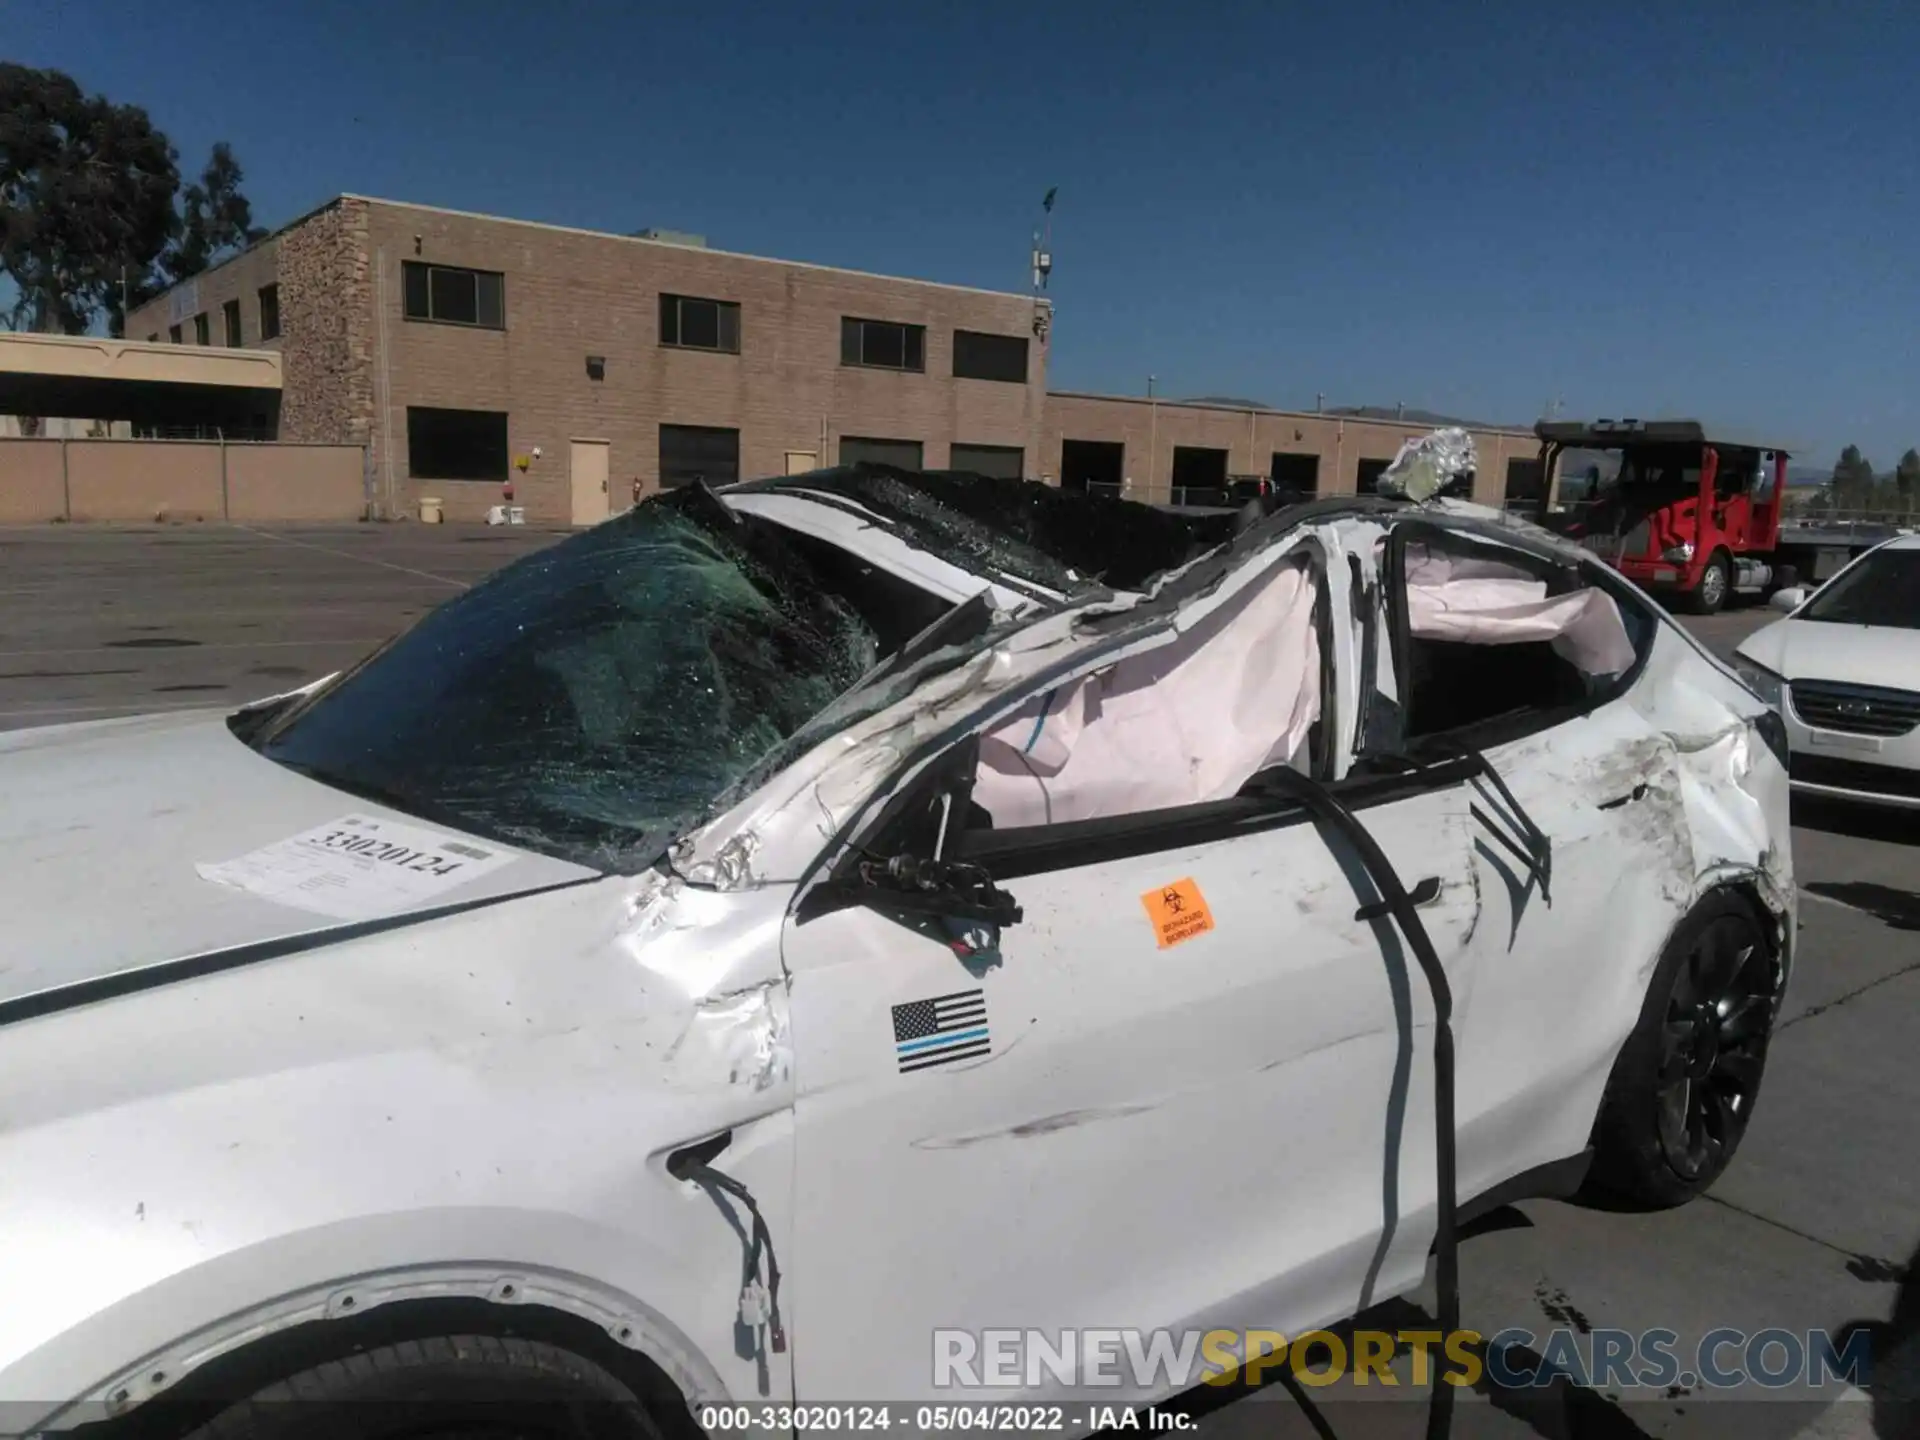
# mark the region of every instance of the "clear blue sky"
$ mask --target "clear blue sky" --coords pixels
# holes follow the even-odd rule
[[[591,4],[559,0],[111,4],[5,5],[8,58],[70,70],[86,88],[145,105],[195,170],[216,138],[234,143],[260,222],[274,226],[343,190],[616,231],[654,225],[700,232],[724,248],[998,288],[1024,289],[1028,236],[1042,193],[1056,183],[1053,385],[1118,393],[1239,394],[1289,406],[1398,402],[1498,421],[1530,421],[1556,395],[1569,415],[1696,413],[1783,432],[1823,465],[1850,439],[1884,470],[1920,429],[1920,5],[1699,0],[1690,3],[1240,4],[1013,3]]]

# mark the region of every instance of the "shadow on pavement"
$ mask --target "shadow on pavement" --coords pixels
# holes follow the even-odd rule
[[[1835,882],[1817,881],[1804,886],[1807,891],[1842,903],[1872,915],[1894,929],[1920,931],[1920,893],[1900,890],[1872,882]]]
[[[1864,1331],[1871,1341],[1872,1370],[1867,1388],[1872,1398],[1873,1435],[1879,1440],[1920,1440],[1920,1250],[1915,1251],[1904,1268],[1892,1312],[1888,1320],[1862,1320],[1849,1323],[1836,1338],[1841,1344]]]

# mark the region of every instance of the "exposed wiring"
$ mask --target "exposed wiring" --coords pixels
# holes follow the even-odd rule
[[[764,1323],[767,1327],[769,1348],[774,1353],[784,1353],[788,1346],[779,1304],[781,1277],[770,1230],[748,1186],[707,1164],[690,1158],[674,1167],[672,1173],[707,1190],[724,1192],[745,1206],[751,1218],[750,1238],[739,1311],[742,1323],[755,1328]],[[766,1284],[761,1284],[761,1256],[765,1253]]]

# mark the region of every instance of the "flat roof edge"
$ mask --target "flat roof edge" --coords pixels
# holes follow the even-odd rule
[[[1426,434],[1443,427],[1420,421],[1335,414],[1319,411],[1298,411],[1259,406],[1248,406],[1188,401],[1151,397],[1049,389],[1047,397],[1155,406],[1166,408],[1212,411],[1235,415],[1257,415],[1405,429],[1411,433]],[[1469,433],[1535,438],[1534,430],[1517,427],[1486,425],[1464,425]]]

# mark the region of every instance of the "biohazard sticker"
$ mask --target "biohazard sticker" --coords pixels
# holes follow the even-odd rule
[[[1154,928],[1158,947],[1165,949],[1203,935],[1215,928],[1210,910],[1195,881],[1190,878],[1184,878],[1142,895],[1141,899]]]

